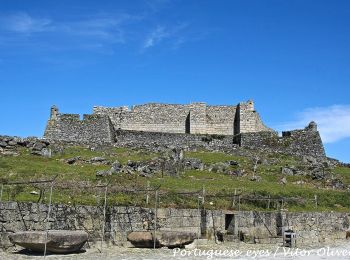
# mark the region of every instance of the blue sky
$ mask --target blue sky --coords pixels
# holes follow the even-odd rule
[[[294,0],[240,0],[201,1],[179,0],[101,1],[39,1],[0,0],[0,86],[1,90],[0,115],[0,134],[26,136],[43,134],[50,106],[56,103],[61,112],[80,113],[91,113],[94,105],[116,106],[138,104],[149,102],[180,103],[202,101],[212,104],[233,104],[253,98],[257,109],[266,123],[279,130],[305,126],[310,119],[318,122],[328,155],[350,162],[348,150],[350,143],[350,1]]]

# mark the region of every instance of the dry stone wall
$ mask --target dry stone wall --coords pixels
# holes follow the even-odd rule
[[[241,123],[236,120],[242,120],[243,124],[241,128],[243,132],[270,131],[270,129],[264,126],[259,116],[254,109],[252,101],[249,103],[240,103],[239,105],[227,106],[210,106],[205,103],[200,102],[187,105],[153,103],[134,106],[130,110],[126,107],[109,108],[96,106],[93,110],[93,114],[107,115],[111,120],[115,129],[152,132],[182,133],[201,134],[233,135],[239,133]],[[240,111],[240,116],[236,116],[237,111]]]
[[[345,233],[349,226],[350,213],[322,212],[294,213],[284,212],[223,211],[219,210],[159,208],[157,212],[157,230],[166,231],[189,231],[197,233],[199,237],[214,239],[214,233],[229,234],[239,237],[249,238],[251,242],[263,242],[272,237],[280,236],[283,229],[293,229],[297,235],[297,243],[307,245],[333,241],[337,239],[345,240]],[[101,240],[103,226],[105,227],[104,240],[116,244],[123,244],[126,240],[127,234],[132,231],[140,231],[153,230],[155,223],[155,210],[150,208],[119,206],[107,206],[106,211],[106,219],[103,218],[103,208],[94,206],[73,206],[54,204],[52,209],[48,224],[50,229],[67,230],[84,230],[89,233],[89,240],[93,242]],[[49,205],[34,203],[0,202],[0,247],[6,247],[11,245],[8,239],[9,234],[17,231],[34,230],[45,230],[45,222]]]
[[[120,130],[116,131],[115,138],[116,142],[115,145],[119,147],[137,147],[150,148],[154,149],[158,147],[176,147],[181,148],[187,150],[202,148],[209,150],[231,151],[239,146],[233,143],[233,136],[202,135],[178,134],[166,133],[154,132],[150,132],[130,131]]]
[[[309,155],[315,157],[325,157],[325,153],[320,135],[314,122],[304,129],[284,132],[282,137],[278,137],[277,133],[264,125],[259,115],[254,108],[254,101],[240,102],[237,106],[209,106],[204,103],[193,103],[186,105],[153,103],[135,106],[130,110],[126,107],[111,108],[101,107],[94,107],[93,115],[85,115],[81,121],[78,114],[60,114],[55,106],[51,108],[51,115],[46,128],[44,136],[46,139],[81,143],[104,144],[108,143],[123,146],[139,147],[150,146],[176,146],[182,148],[200,148],[229,151],[240,146],[249,148],[283,153],[298,156]]]
[[[44,135],[45,138],[48,139],[72,142],[89,143],[110,143],[114,141],[114,129],[108,117],[103,115],[84,115],[82,120],[80,120],[80,116],[77,114],[59,114],[52,118],[48,121]]]
[[[304,129],[300,130],[287,131],[282,133],[282,137],[279,137],[277,133],[273,132],[246,133],[242,133],[234,137],[234,142],[241,145],[240,146],[252,149],[264,150],[268,152],[288,154],[296,156],[304,156],[306,155],[318,158],[325,158],[326,156],[323,144],[320,135],[318,131],[314,129],[310,129],[309,126]]]

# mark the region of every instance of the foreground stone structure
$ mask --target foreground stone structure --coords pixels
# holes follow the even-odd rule
[[[44,135],[47,140],[97,144],[138,147],[157,146],[175,146],[185,149],[192,149],[203,148],[211,150],[219,150],[228,151],[241,147],[256,149],[261,149],[271,152],[285,153],[299,156],[306,155],[317,157],[325,157],[325,151],[316,125],[313,121],[304,129],[283,132],[281,138],[275,130],[265,126],[255,108],[252,100],[232,106],[210,106],[204,103],[192,103],[188,105],[177,105],[153,103],[135,106],[130,109],[126,107],[109,108],[105,107],[94,107],[92,115],[84,115],[81,121],[79,114],[65,114],[59,113],[58,108],[53,105]]]
[[[191,232],[169,231],[159,231],[155,232],[149,231],[134,231],[128,234],[127,239],[133,246],[141,248],[152,248],[167,247],[171,249],[174,248],[183,248],[187,245],[192,243],[199,236],[195,232]]]
[[[224,240],[233,239],[259,243],[274,242],[283,242],[281,237],[283,229],[290,228],[297,232],[298,239],[297,243],[308,245],[331,242],[338,239],[345,240],[350,221],[350,213],[324,212],[266,212],[211,210],[160,208],[157,212],[157,231],[168,232],[166,231],[194,232],[200,238],[214,239],[222,236]],[[102,228],[105,227],[104,240],[113,244],[120,245],[125,244],[129,233],[135,231],[153,231],[155,221],[155,210],[150,208],[118,206],[108,206],[105,220],[103,216],[103,207],[83,206],[53,205],[49,225],[50,229],[61,230],[83,230],[89,233],[89,242],[101,240]],[[4,247],[12,245],[7,237],[17,231],[40,230],[45,230],[44,221],[47,215],[48,205],[33,203],[0,202],[0,246]]]
[[[88,239],[88,234],[84,231],[57,230],[51,230],[47,231],[27,231],[17,232],[9,235],[9,240],[14,244],[18,245],[35,252],[45,252],[45,243],[47,252],[62,254],[77,252],[84,246]]]

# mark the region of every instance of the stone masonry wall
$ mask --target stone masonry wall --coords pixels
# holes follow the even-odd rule
[[[240,133],[259,132],[271,132],[275,131],[265,126],[261,119],[261,118],[256,110],[254,110],[254,105],[253,101],[248,101],[247,103],[243,103],[243,102],[239,103],[238,107],[238,111],[239,129],[234,132],[236,133]]]
[[[181,133],[202,134],[233,135],[235,131],[234,127],[235,123],[237,106],[210,106],[205,103],[198,102],[187,105],[150,103],[148,104],[134,106],[130,111],[127,107],[108,108],[97,106],[93,108],[93,114],[107,115],[111,120],[115,129],[154,132]],[[260,121],[255,118],[251,123],[256,122],[260,124]],[[255,129],[261,129],[259,126]]]
[[[237,110],[236,106],[207,106],[206,113],[207,134],[216,134],[231,133],[231,136],[234,132],[234,122],[236,114],[236,110]]]
[[[185,209],[161,208],[157,211],[157,230],[168,231],[188,231],[197,233],[199,237],[213,238],[215,232],[235,234],[237,238],[240,233],[256,242],[261,242],[272,237],[280,236],[282,228],[292,228],[297,234],[297,243],[307,245],[328,242],[335,239],[345,239],[345,232],[349,227],[350,213],[319,212],[299,213],[273,212],[233,211],[211,210]],[[126,240],[127,232],[153,230],[155,222],[154,220],[155,212],[153,208],[130,207],[124,206],[108,206],[106,210],[106,217],[104,222],[102,207],[86,206],[71,206],[54,204],[52,208],[51,215],[49,219],[49,229],[68,230],[84,230],[90,234],[89,241],[96,241],[101,240],[103,221],[105,225],[104,239],[115,244],[123,244]],[[8,234],[16,231],[33,230],[45,230],[45,221],[49,205],[33,203],[0,202],[0,247],[10,246],[8,239]],[[227,222],[227,215],[233,216],[231,223]]]
[[[90,142],[93,143],[109,143],[113,142],[114,138],[114,130],[112,124],[107,116],[99,115],[84,115],[82,120],[80,120],[80,116],[77,114],[58,114],[54,117],[49,119],[44,134],[44,138],[49,139],[63,141],[68,141],[86,143]]]
[[[274,132],[245,133],[242,133],[234,137],[236,143],[240,144],[242,147],[246,147],[251,149],[255,149],[264,150],[268,152],[272,152],[279,153],[288,154],[296,156],[304,156],[306,155],[318,158],[323,158],[326,156],[322,141],[318,131],[307,127],[302,130],[296,130],[283,132],[282,137],[280,137]]]
[[[229,151],[238,147],[239,146],[233,143],[233,136],[200,135],[178,134],[153,132],[128,131],[124,130],[116,131],[115,138],[116,142],[115,145],[119,147],[153,147],[153,148],[161,146],[166,147],[176,147],[188,150],[194,148],[203,148],[208,150],[212,150]]]

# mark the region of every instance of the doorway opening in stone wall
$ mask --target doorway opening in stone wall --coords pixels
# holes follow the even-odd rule
[[[225,229],[227,232],[227,234],[234,234],[234,228],[235,224],[234,226],[235,221],[234,214],[225,214]]]
[[[186,118],[185,125],[185,133],[190,134],[190,114],[189,112]]]

